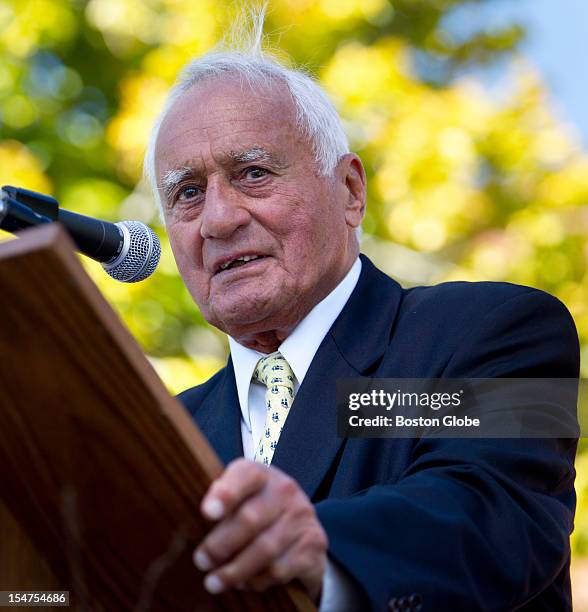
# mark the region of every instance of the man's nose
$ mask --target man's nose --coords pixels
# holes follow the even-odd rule
[[[216,180],[209,180],[207,186],[204,205],[201,217],[201,226],[200,230],[202,238],[228,238],[239,228],[248,224],[251,218],[245,202],[245,196],[232,186],[229,181],[220,178]]]

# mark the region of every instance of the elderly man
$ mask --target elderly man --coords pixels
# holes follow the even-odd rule
[[[229,589],[262,589],[297,578],[323,610],[570,610],[569,539],[574,514],[573,465],[576,440],[338,439],[335,422],[335,383],[340,378],[578,377],[578,342],[572,319],[557,300],[535,289],[496,283],[455,283],[404,290],[359,253],[358,232],[366,202],[365,174],[360,159],[349,150],[338,116],[322,91],[311,79],[268,58],[255,45],[246,52],[211,53],[187,66],[155,130],[146,164],[160,196],[166,225],[180,273],[207,321],[229,335],[231,355],[225,368],[204,384],[184,392],[180,397],[227,466],[206,494],[200,511],[213,523],[210,532],[194,553],[195,565],[205,573],[204,586],[213,594]]]

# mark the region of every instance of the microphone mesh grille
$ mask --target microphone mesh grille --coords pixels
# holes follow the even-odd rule
[[[151,228],[138,221],[123,221],[116,225],[124,225],[128,230],[130,237],[128,252],[117,265],[106,270],[111,277],[122,282],[137,282],[143,280],[151,275],[157,267],[161,252],[161,246],[158,238]]]

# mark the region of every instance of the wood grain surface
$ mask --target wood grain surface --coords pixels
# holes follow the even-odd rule
[[[213,597],[202,589],[203,575],[192,565],[191,554],[208,529],[197,509],[210,481],[222,471],[221,463],[181,405],[171,397],[134,340],[82,268],[64,231],[56,223],[24,232],[21,238],[0,245],[0,502],[0,521],[0,590],[31,588],[37,579],[39,589],[60,587],[70,591],[75,610],[239,610],[262,611],[314,610],[313,604],[296,586],[272,589],[264,594],[233,592]]]

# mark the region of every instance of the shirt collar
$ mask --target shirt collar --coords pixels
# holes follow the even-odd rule
[[[313,359],[321,343],[334,322],[342,311],[356,285],[360,275],[362,265],[359,256],[347,274],[332,292],[316,305],[285,340],[278,349],[290,365],[296,378],[297,384],[301,385]],[[247,427],[251,429],[248,403],[249,389],[253,372],[257,363],[265,354],[243,346],[234,339],[229,337],[230,352],[234,368],[238,397],[243,418]]]

